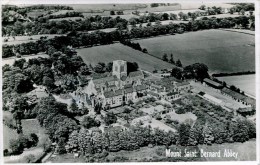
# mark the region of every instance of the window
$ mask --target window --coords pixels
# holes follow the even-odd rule
[[[118,71],[118,67],[116,65],[115,67],[115,71]]]

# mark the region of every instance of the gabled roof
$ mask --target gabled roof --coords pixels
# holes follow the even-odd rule
[[[243,101],[248,103],[249,104],[255,105],[255,99],[249,97],[241,94],[232,90],[228,88],[224,87],[221,91],[235,98]]]
[[[183,82],[175,84],[179,87],[180,86],[184,86],[189,85],[189,82]]]
[[[116,81],[117,81],[117,77],[114,75],[115,76],[111,76],[97,79],[93,79],[93,81],[95,84],[99,84],[107,82]]]
[[[110,91],[104,92],[104,96],[107,98],[115,97],[116,96],[123,95],[123,90],[119,89],[121,90],[117,90],[114,92],[115,91]]]
[[[143,76],[143,75],[142,71],[133,71],[135,72],[130,72],[128,76],[129,77],[130,77],[133,78],[131,77]]]
[[[126,88],[124,89],[125,93],[133,93],[133,88]]]
[[[214,81],[207,78],[206,77],[203,81],[208,84],[212,85],[216,87],[222,87],[223,85],[219,83]]]
[[[123,75],[121,78],[122,81],[125,81],[127,78],[127,76]]]
[[[147,89],[145,85],[137,85],[135,88],[136,91],[140,91],[145,90]]]

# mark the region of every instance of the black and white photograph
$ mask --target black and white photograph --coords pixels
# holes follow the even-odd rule
[[[122,1],[97,3],[90,1],[81,4],[70,2],[59,3],[40,1],[36,4],[26,4],[22,1],[11,1],[1,4],[1,21],[2,86],[0,147],[4,164],[31,163],[97,163],[146,162],[253,162],[257,163],[257,131],[259,107],[257,101],[259,85],[257,55],[256,37],[260,27],[256,23],[259,13],[256,1],[218,2],[194,1],[190,2],[180,1],[153,1],[149,2],[135,1],[126,3]]]

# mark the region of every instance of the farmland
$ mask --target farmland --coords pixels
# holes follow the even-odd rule
[[[131,62],[136,62],[138,63],[140,68],[144,70],[151,71],[155,69],[159,70],[167,68],[171,68],[174,66],[157,58],[156,58],[149,55],[133,49],[131,48],[118,43],[115,44],[102,46],[90,47],[92,48],[77,49],[78,55],[82,57],[85,63],[90,64],[93,66],[99,62],[104,62],[106,63],[111,62],[114,60],[120,60],[118,59],[125,60]]]
[[[163,54],[167,52],[168,56],[172,53],[175,60],[180,59],[184,65],[184,66],[192,64],[197,62],[204,63],[209,67],[210,72],[230,72],[249,71],[247,70],[255,71],[255,50],[254,43],[255,37],[251,35],[226,31],[218,30],[207,30],[194,32],[190,32],[182,34],[171,36],[155,37],[153,38],[136,40],[136,42],[140,43],[141,47],[147,49],[149,53],[157,57],[162,58]]]
[[[246,91],[244,92],[250,94],[248,95],[256,96],[255,78],[255,74],[250,74],[252,75],[246,75],[234,76],[220,77],[216,78],[222,81],[226,81],[225,82],[230,85],[234,85],[239,88],[243,91]]]

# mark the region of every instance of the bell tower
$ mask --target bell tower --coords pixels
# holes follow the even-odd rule
[[[121,79],[122,76],[127,76],[127,62],[122,60],[115,60],[117,61],[113,61],[113,70],[112,75],[118,76],[116,77],[119,79]]]

